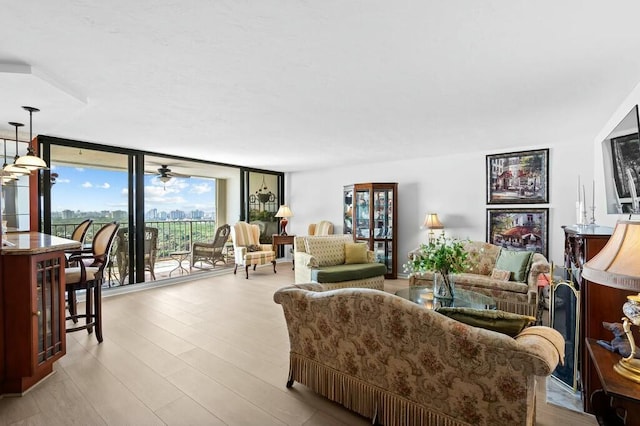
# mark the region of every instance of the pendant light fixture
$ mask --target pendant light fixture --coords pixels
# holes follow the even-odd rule
[[[32,116],[34,112],[38,112],[41,111],[37,108],[28,106],[23,106],[22,108],[29,112],[30,121],[30,125],[29,142],[27,150],[27,154],[18,158],[15,164],[21,167],[23,167],[31,171],[35,170],[44,169],[48,169],[46,162],[36,155],[32,145],[33,141],[32,130]]]
[[[4,153],[4,162],[2,167],[2,171],[0,169],[1,181],[3,185],[10,182],[17,180],[18,178],[17,176],[9,172],[5,172],[5,170],[4,170],[7,166],[6,141],[7,143],[6,139],[3,139]]]
[[[18,151],[18,128],[23,126],[23,123],[13,122],[9,122],[10,125],[15,127],[15,137],[16,153],[14,163],[3,168],[3,172],[12,174],[12,175],[16,176],[29,175],[31,171],[24,167],[17,165],[16,162],[19,158],[17,153]]]

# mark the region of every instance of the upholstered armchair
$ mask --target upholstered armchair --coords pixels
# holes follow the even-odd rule
[[[333,224],[329,221],[323,220],[319,222],[308,225],[308,235],[313,236],[324,236],[333,234]]]
[[[253,265],[254,272],[257,265],[272,263],[274,272],[276,274],[276,254],[273,248],[272,244],[260,244],[260,228],[256,225],[243,222],[237,222],[231,229],[232,241],[233,239],[235,261],[234,274],[237,272],[238,265],[245,266],[246,277],[248,280],[248,274],[249,266]]]

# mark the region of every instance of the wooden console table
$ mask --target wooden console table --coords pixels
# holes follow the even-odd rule
[[[288,235],[272,234],[272,243],[274,247],[274,251],[276,252],[276,257],[280,256],[279,255],[279,245],[292,245],[293,247],[295,235]],[[293,265],[293,269],[295,269],[295,264],[293,259],[292,261]]]
[[[602,388],[594,389],[590,395],[585,395],[589,400],[600,425],[615,425],[640,426],[640,386],[636,383],[623,377],[614,371],[613,366],[621,359],[620,355],[609,351],[597,344],[596,339],[588,338],[585,342],[592,362],[597,372]]]
[[[53,372],[53,363],[66,353],[64,251],[81,247],[79,242],[35,232],[9,233],[2,236],[11,244],[0,249],[0,394],[8,394],[21,395],[39,381]]]

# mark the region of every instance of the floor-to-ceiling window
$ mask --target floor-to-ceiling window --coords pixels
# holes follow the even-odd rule
[[[191,272],[188,253],[194,242],[212,241],[217,227],[226,223],[233,225],[237,220],[248,220],[242,213],[251,210],[270,212],[268,232],[277,232],[277,224],[272,217],[279,204],[278,197],[261,206],[248,207],[243,190],[256,185],[249,185],[248,173],[239,167],[139,151],[44,136],[39,137],[44,159],[51,165],[51,169],[44,172],[41,182],[41,231],[56,235],[69,236],[76,225],[86,218],[95,220],[88,241],[100,225],[116,219],[121,226],[112,250],[109,272],[109,285],[116,286],[159,280]],[[266,172],[267,188],[271,185],[276,194],[282,193],[282,174]],[[185,261],[183,270],[177,267],[181,259]],[[209,269],[205,266],[196,272]]]

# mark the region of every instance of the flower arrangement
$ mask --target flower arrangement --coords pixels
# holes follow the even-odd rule
[[[404,271],[409,273],[409,275],[422,275],[428,271],[439,273],[442,277],[444,288],[444,296],[453,297],[453,286],[451,280],[450,274],[462,272],[468,267],[468,254],[465,249],[462,241],[452,238],[448,238],[443,234],[426,244],[422,244],[418,250],[404,266]],[[434,276],[434,285],[437,278]]]

